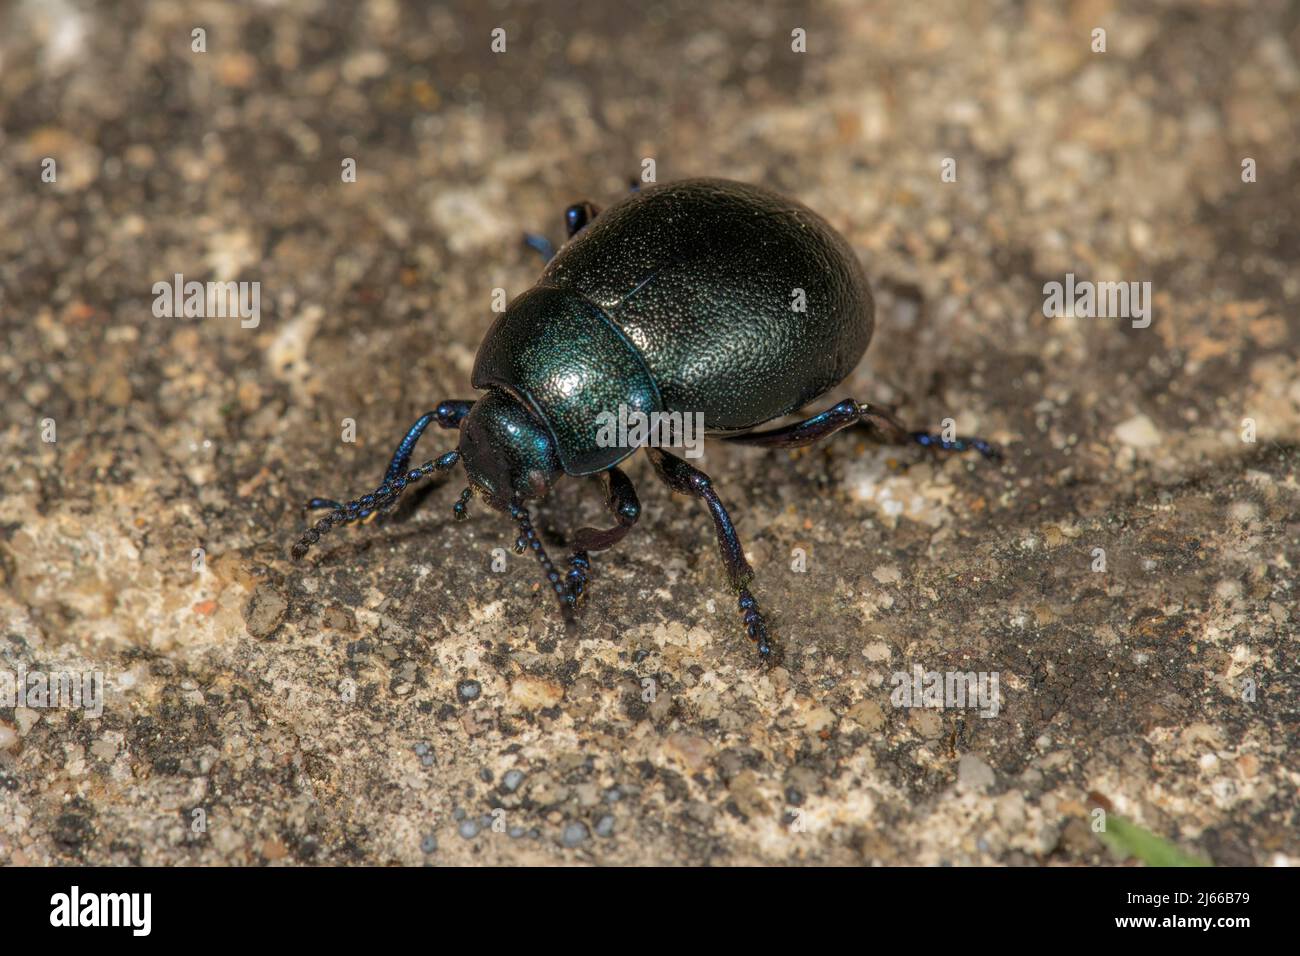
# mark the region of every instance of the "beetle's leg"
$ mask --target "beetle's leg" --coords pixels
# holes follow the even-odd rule
[[[804,421],[775,429],[732,436],[723,436],[724,441],[768,447],[799,447],[814,443],[842,429],[857,423],[860,419],[859,404],[851,398],[840,402],[832,408]]]
[[[537,558],[547,580],[548,585],[555,594],[567,625],[574,624],[573,610],[576,600],[570,593],[569,589],[547,554],[540,538],[531,523],[531,518],[528,511],[520,505],[511,505],[509,513],[519,525],[520,533],[515,546],[516,553],[522,553],[526,550],[531,550]]]
[[[567,238],[572,238],[600,213],[598,208],[588,201],[582,201],[565,208],[564,217]],[[524,243],[542,256],[544,262],[549,263],[556,253],[556,249],[553,243],[543,235],[531,233],[524,233]]]
[[[886,411],[847,398],[830,409],[804,421],[776,429],[733,436],[723,436],[724,441],[770,447],[798,447],[811,444],[853,424],[861,423],[871,428],[877,437],[891,444],[905,444],[916,443],[926,447],[955,451],[976,450],[989,460],[1001,457],[997,447],[982,439],[958,436],[949,441],[937,435],[921,431],[910,431]]]
[[[410,471],[386,481],[372,493],[332,509],[330,513],[318,520],[314,526],[303,534],[292,549],[292,556],[296,559],[303,557],[314,543],[338,524],[349,524],[363,519],[366,515],[391,507],[410,484],[436,473],[442,474],[451,469],[460,459],[460,451],[453,450]]]
[[[623,538],[640,517],[640,505],[634,487],[625,473],[615,465],[598,475],[605,485],[606,505],[618,522],[616,527],[603,530],[588,527],[578,530],[574,536],[575,549],[582,551],[600,551],[610,549]]]
[[[599,214],[598,208],[588,201],[582,201],[568,207],[565,211],[564,215],[567,238],[572,238],[592,220]]]
[[[606,550],[618,543],[638,520],[640,513],[640,505],[631,481],[618,467],[612,466],[599,475],[605,486],[607,508],[615,517],[618,523],[615,527],[603,530],[589,527],[579,529],[574,536],[574,550],[569,559],[570,570],[565,577],[569,603],[575,607],[582,605],[587,590],[590,567],[588,552]]]
[[[556,255],[556,250],[552,242],[543,235],[531,233],[524,233],[523,237],[525,245],[534,250],[541,255],[544,263],[548,263]]]
[[[888,443],[901,444],[915,443],[924,447],[947,451],[958,451],[977,450],[985,459],[994,460],[1001,458],[1001,453],[997,446],[981,438],[965,436],[956,436],[951,440],[945,440],[942,436],[924,431],[909,430],[887,411],[862,403],[859,407],[862,422]]]
[[[713,519],[721,556],[731,587],[737,592],[739,608],[748,636],[755,642],[761,659],[768,662],[772,659],[773,645],[768,633],[766,622],[748,588],[754,573],[745,556],[733,524],[709,477],[683,460],[658,448],[646,448],[657,474],[675,492],[690,495],[703,500],[709,508]]]
[[[411,426],[395,450],[383,477],[383,482],[391,482],[406,470],[416,445],[428,426],[435,421],[443,428],[456,429],[473,404],[473,400],[447,400],[440,403],[435,410],[425,413]],[[313,497],[305,505],[306,510],[330,509],[336,511],[345,506],[339,502],[325,497]],[[393,503],[384,507],[367,511],[359,516],[359,520],[368,521],[391,510]]]

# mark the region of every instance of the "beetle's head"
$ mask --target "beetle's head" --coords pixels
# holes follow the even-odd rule
[[[494,388],[474,404],[462,422],[459,449],[470,486],[494,507],[504,511],[525,501],[544,497],[562,470],[552,437],[546,428],[524,404],[504,389]]]

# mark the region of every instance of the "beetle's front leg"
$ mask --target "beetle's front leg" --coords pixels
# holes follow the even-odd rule
[[[760,658],[766,662],[773,659],[773,646],[765,620],[748,588],[754,573],[745,556],[730,516],[713,488],[709,476],[673,455],[656,448],[646,448],[652,463],[660,478],[674,491],[701,499],[709,508],[713,519],[721,557],[731,586],[738,594],[739,609],[749,637],[755,642]]]
[[[447,473],[460,459],[460,452],[454,449],[433,460],[385,482],[372,493],[344,504],[338,504],[300,537],[291,552],[294,559],[301,559],[315,543],[337,525],[344,525],[363,520],[364,516],[389,509],[410,485],[432,475]]]
[[[616,517],[617,525],[609,529],[581,528],[574,534],[574,550],[569,559],[570,569],[566,577],[570,603],[576,607],[582,604],[586,594],[590,566],[588,552],[607,550],[619,542],[639,519],[640,505],[633,485],[625,473],[614,465],[599,475],[605,487],[607,509]]]
[[[440,403],[435,410],[427,412],[412,425],[393,453],[381,483],[390,483],[406,471],[416,446],[428,426],[436,421],[441,428],[456,429],[473,404],[473,400],[447,400]],[[306,510],[329,509],[336,511],[344,507],[339,501],[322,497],[313,497],[305,505]],[[356,519],[365,522],[389,511],[395,505],[395,500],[382,507],[363,511]]]

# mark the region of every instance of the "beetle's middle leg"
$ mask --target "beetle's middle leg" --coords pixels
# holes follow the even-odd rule
[[[731,586],[737,592],[739,609],[749,637],[755,642],[761,659],[768,661],[772,660],[773,648],[765,620],[748,588],[754,576],[729,515],[713,487],[709,476],[674,455],[657,448],[646,448],[657,474],[674,491],[701,499],[709,508],[713,519],[721,557]]]
[[[798,447],[812,444],[844,428],[860,423],[869,427],[877,438],[891,444],[915,444],[946,451],[976,450],[987,459],[1000,458],[1000,451],[993,444],[980,438],[957,436],[950,440],[929,432],[909,430],[888,412],[865,403],[846,398],[830,409],[801,422],[775,429],[723,437],[725,441],[769,447]]]

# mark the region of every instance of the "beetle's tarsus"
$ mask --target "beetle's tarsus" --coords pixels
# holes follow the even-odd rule
[[[547,554],[540,537],[532,525],[529,512],[520,505],[512,505],[509,510],[511,517],[518,523],[521,533],[516,542],[516,551],[522,541],[525,549],[533,552],[542,568],[546,583],[555,595],[567,625],[572,623],[577,599],[570,589],[568,582],[562,578]],[[585,587],[585,573],[582,580]]]
[[[470,487],[466,487],[460,495],[457,501],[453,506],[453,516],[455,521],[463,521],[468,518],[467,505],[471,498],[473,493]]]
[[[867,426],[879,440],[895,445],[916,444],[937,450],[962,452],[973,449],[989,460],[996,460],[1002,456],[1000,450],[990,442],[976,437],[957,436],[950,441],[929,432],[909,430],[888,411],[849,398],[841,401],[831,408],[803,421],[779,428],[724,437],[725,441],[768,447],[792,448],[813,444],[843,429],[859,423]]]
[[[320,538],[331,531],[335,526],[355,523],[369,518],[372,514],[385,512],[393,506],[406,488],[432,474],[449,470],[459,459],[459,453],[453,451],[385,482],[373,492],[359,498],[337,506],[305,532],[290,551],[294,559],[301,559]],[[322,502],[326,499],[312,499],[313,502]]]
[[[771,662],[775,649],[766,621],[748,587],[754,576],[727,510],[718,496],[708,475],[679,458],[658,448],[648,448],[647,452],[658,475],[673,491],[698,498],[707,505],[713,518],[720,554],[730,585],[738,594],[739,606],[748,637],[756,644],[761,660]]]
[[[766,621],[758,607],[757,603],[746,587],[739,590],[738,604],[747,635],[754,642],[762,663],[773,663],[775,658],[773,644],[767,626]]]

